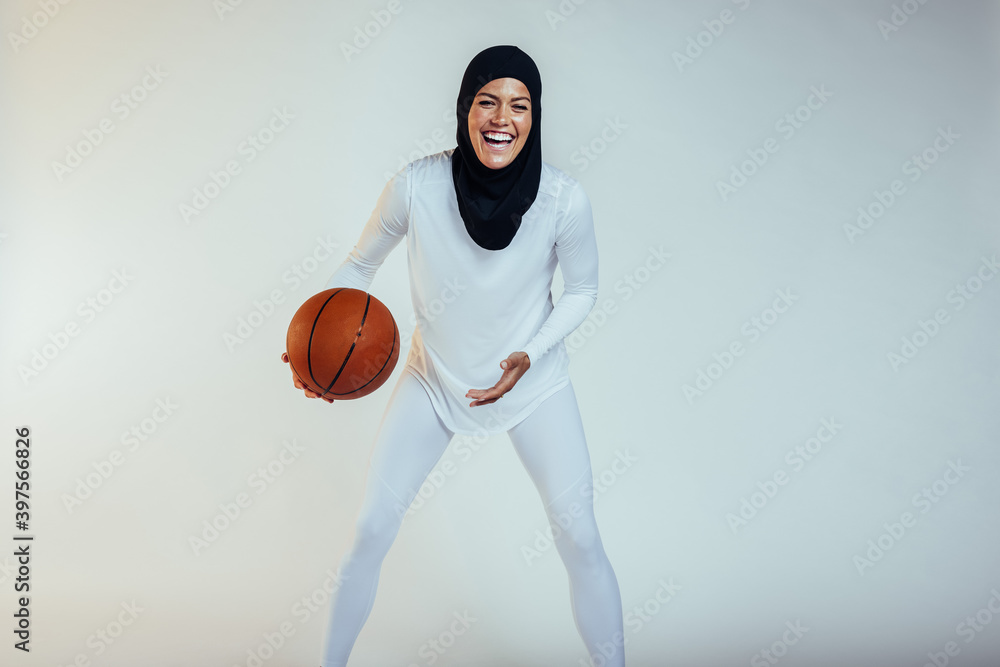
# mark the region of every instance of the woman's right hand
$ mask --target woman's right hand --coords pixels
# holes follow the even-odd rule
[[[307,397],[314,398],[321,398],[329,403],[333,403],[334,399],[325,397],[313,391],[301,383],[297,375],[293,371],[293,381],[296,388],[302,390]],[[281,360],[286,363],[289,363],[287,352],[283,352],[281,356]]]

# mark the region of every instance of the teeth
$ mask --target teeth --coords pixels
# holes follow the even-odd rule
[[[485,135],[488,139],[495,141],[505,141],[514,139],[511,135],[504,133],[487,132]]]

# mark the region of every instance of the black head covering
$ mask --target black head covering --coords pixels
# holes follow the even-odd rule
[[[520,226],[522,215],[529,209],[537,194],[542,168],[540,133],[541,105],[541,84],[540,75],[534,61],[516,46],[503,45],[487,48],[475,56],[465,71],[457,102],[457,146],[452,156],[452,170],[459,210],[469,234],[478,245],[489,250],[499,250],[507,247]],[[528,137],[515,159],[501,169],[492,169],[480,162],[469,136],[468,118],[475,96],[483,86],[493,80],[507,77],[514,78],[522,82],[529,91],[532,122]]]

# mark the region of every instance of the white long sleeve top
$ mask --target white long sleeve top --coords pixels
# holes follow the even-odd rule
[[[452,177],[451,158],[454,148],[413,161],[401,169],[386,185],[355,246],[327,283],[327,288],[350,287],[367,291],[384,260],[405,235],[411,296],[416,323],[404,369],[422,382],[441,421],[455,433],[469,435],[492,434],[507,430],[528,416],[541,401],[569,383],[569,359],[563,340],[583,322],[596,302],[598,286],[598,255],[590,202],[578,181],[544,161],[537,195],[509,246],[501,250],[482,249],[470,236],[460,215]],[[527,353],[531,367],[507,394],[491,405],[471,407],[466,391],[493,387],[504,372],[499,363],[515,350]],[[557,263],[564,278],[564,292],[553,307],[551,285]]]

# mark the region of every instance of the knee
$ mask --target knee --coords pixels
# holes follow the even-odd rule
[[[558,536],[556,540],[557,548],[567,566],[571,563],[590,568],[598,568],[602,566],[606,558],[602,543],[596,523],[593,517],[582,516],[574,519],[570,522],[561,522],[556,519],[552,519],[552,530]]]
[[[387,552],[399,530],[401,524],[402,516],[397,516],[395,512],[382,511],[365,513],[359,516],[355,525],[355,532],[354,551],[367,550],[365,551]]]

